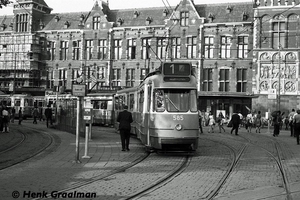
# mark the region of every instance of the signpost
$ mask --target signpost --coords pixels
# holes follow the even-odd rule
[[[81,163],[79,159],[79,153],[80,139],[79,134],[80,136],[80,119],[82,107],[83,98],[86,94],[86,85],[84,84],[74,84],[72,90],[72,95],[77,96],[77,109],[76,126],[76,149],[75,162],[77,163]]]

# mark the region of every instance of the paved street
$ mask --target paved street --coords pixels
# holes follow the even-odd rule
[[[74,197],[62,195],[74,195],[79,193],[85,196],[76,199],[127,199],[136,193],[151,185],[160,181],[168,176],[173,170],[177,172],[157,187],[138,197],[140,199],[237,199],[291,199],[296,200],[300,199],[300,147],[287,131],[282,131],[279,137],[274,138],[265,128],[260,135],[253,133],[246,133],[245,129],[241,127],[239,136],[231,135],[226,127],[226,133],[207,133],[207,128],[203,128],[205,133],[200,135],[200,145],[197,151],[180,170],[176,169],[184,162],[184,156],[171,154],[146,154],[143,147],[137,139],[131,138],[130,152],[122,152],[119,135],[112,128],[93,126],[93,137],[90,143],[89,153],[90,159],[80,159],[81,163],[75,163],[75,135],[59,131],[52,128],[47,129],[43,121],[33,125],[31,120],[27,120],[21,125],[11,124],[11,133],[0,133],[1,141],[12,141],[14,131],[22,130],[29,132],[37,129],[40,133],[48,134],[53,138],[53,142],[46,150],[30,159],[11,167],[1,170],[1,185],[0,189],[1,199],[7,200],[14,199],[13,195],[19,199],[39,199],[49,197],[60,199],[75,199]],[[287,190],[283,184],[283,180],[275,160],[277,154],[280,155],[285,177],[288,182]],[[80,158],[84,155],[84,139],[81,137]],[[273,147],[278,146],[278,151]],[[3,153],[0,157],[6,157]]]

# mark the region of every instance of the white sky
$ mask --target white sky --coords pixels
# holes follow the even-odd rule
[[[45,0],[48,6],[52,8],[52,13],[75,12],[86,11],[90,11],[92,8],[95,2],[95,0]],[[158,7],[165,7],[164,3],[167,5],[176,6],[182,0],[109,0],[109,5],[110,9],[118,9],[135,8]],[[195,4],[205,4],[218,3],[239,2],[250,2],[253,0],[194,0]],[[10,6],[0,9],[0,15],[13,15],[12,6],[11,4]],[[105,2],[108,0],[104,0]]]

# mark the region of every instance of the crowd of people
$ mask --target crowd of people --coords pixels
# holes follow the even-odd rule
[[[264,125],[268,125],[273,126],[273,136],[278,137],[285,124],[285,130],[290,130],[292,137],[296,137],[297,144],[299,145],[300,125],[300,110],[295,111],[293,108],[290,113],[286,115],[280,111],[276,111],[272,112],[268,120],[262,117],[261,111],[253,112],[249,110],[248,115],[244,116],[239,112],[233,113],[230,120],[228,115],[224,116],[223,112],[219,112],[217,117],[215,118],[211,112],[204,112],[199,111],[199,128],[201,133],[203,133],[203,126],[208,126],[208,133],[214,133],[216,126],[218,129],[219,133],[226,132],[223,126],[225,125],[231,128],[230,133],[235,133],[235,135],[238,135],[238,132],[241,127],[245,127],[248,133],[252,133],[254,128],[256,133],[261,133],[261,129]]]
[[[11,123],[15,123],[15,119],[18,119],[18,124],[21,125],[24,117],[22,108],[19,108],[19,110],[17,112],[14,107],[8,107],[4,105],[2,105],[0,109],[0,131],[4,132],[2,133],[9,132],[9,124]],[[44,121],[44,115],[46,119],[46,126],[48,127],[53,124],[52,115],[52,110],[49,104],[43,113],[43,108],[38,108],[36,107],[32,110],[33,124],[37,124],[37,120]]]

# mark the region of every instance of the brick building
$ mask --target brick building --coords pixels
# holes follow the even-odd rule
[[[276,12],[272,7],[249,3],[236,3],[195,5],[192,0],[181,0],[176,7],[137,8],[116,10],[111,10],[106,2],[97,1],[90,12],[53,13],[44,0],[21,1],[14,5],[13,16],[0,16],[0,89],[6,93],[20,93],[25,92],[34,95],[42,95],[47,90],[59,88],[60,92],[70,92],[78,77],[82,77],[87,84],[90,92],[99,92],[105,89],[138,86],[147,73],[157,69],[162,61],[187,61],[192,63],[196,75],[199,81],[198,88],[200,109],[210,111],[225,110],[228,115],[237,110],[241,110],[245,115],[248,108],[263,109],[258,102],[265,101],[267,92],[260,89],[263,78],[259,73],[264,66],[264,52],[269,54],[274,51],[273,46],[262,46],[261,33],[269,38],[272,31],[260,27],[269,28],[273,26],[260,26],[257,19],[266,15],[274,17]],[[289,60],[293,59],[293,67],[299,66],[297,49],[295,45],[292,54],[287,54]],[[292,27],[297,30],[299,19],[298,15],[295,11],[292,17],[295,22]],[[293,92],[293,100],[297,101],[298,86]],[[295,1],[285,1],[292,4],[299,4],[299,0]],[[261,0],[261,4],[272,1]],[[290,7],[284,4],[283,10]],[[295,6],[289,13],[297,10]],[[15,83],[15,87],[10,87]]]

